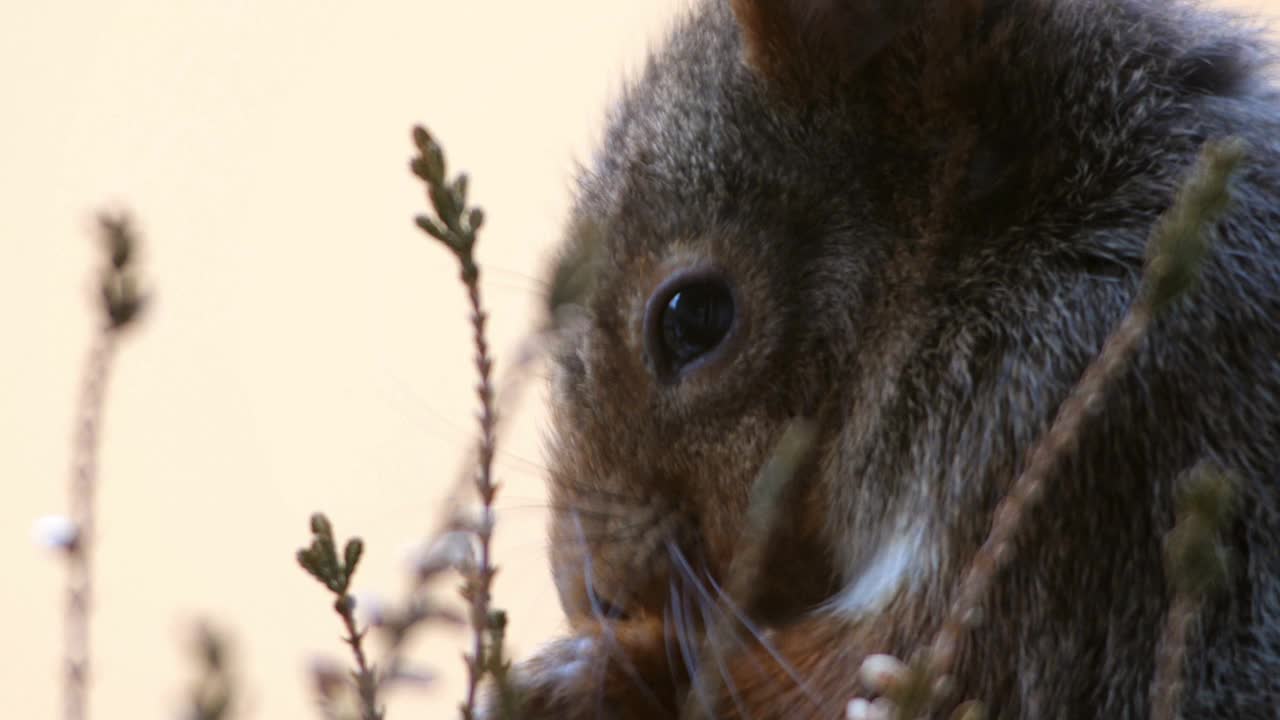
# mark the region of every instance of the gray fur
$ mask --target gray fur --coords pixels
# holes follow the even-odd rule
[[[673,571],[662,543],[677,542],[722,580],[743,520],[751,480],[788,418],[804,415],[820,419],[820,452],[783,511],[789,525],[771,553],[755,614],[779,633],[803,626],[906,517],[928,528],[938,550],[929,577],[876,621],[889,628],[877,647],[831,647],[832,676],[852,677],[862,653],[887,651],[906,656],[927,642],[1025,454],[1136,293],[1149,232],[1205,140],[1236,134],[1249,142],[1248,166],[1235,184],[1236,206],[1217,228],[1201,284],[1162,319],[1022,531],[1014,563],[1001,577],[958,671],[960,696],[982,698],[1001,717],[1146,718],[1156,646],[1168,601],[1161,557],[1176,477],[1199,460],[1210,459],[1243,478],[1241,512],[1229,536],[1236,560],[1231,588],[1208,605],[1189,657],[1186,718],[1280,718],[1280,184],[1280,97],[1265,76],[1265,46],[1237,22],[1179,2],[1148,0],[989,0],[955,38],[945,8],[928,12],[857,70],[788,93],[744,63],[741,32],[727,1],[707,0],[681,21],[613,111],[603,146],[581,178],[566,256],[584,244],[602,243],[581,321],[563,342],[557,379],[552,460],[553,560],[565,607],[577,630],[591,620],[583,567],[598,593],[633,617],[663,615]],[[745,340],[726,361],[675,383],[660,380],[646,351],[640,319],[647,296],[672,271],[698,263],[720,267],[740,286],[750,320]],[[548,717],[651,717],[657,710],[603,704],[589,691],[580,707],[562,687],[548,694]],[[834,686],[815,675],[828,713],[842,707],[854,685]],[[805,704],[778,701],[790,717],[808,717]],[[648,677],[650,688],[667,688],[668,677]]]

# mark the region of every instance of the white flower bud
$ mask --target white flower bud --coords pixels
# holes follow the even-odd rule
[[[869,720],[871,709],[871,703],[867,700],[863,698],[855,698],[848,703],[846,710],[846,720]]]
[[[65,515],[47,515],[37,519],[33,525],[33,539],[36,544],[52,549],[69,551],[73,549],[80,540],[80,528],[75,522]]]
[[[859,670],[859,677],[863,684],[870,690],[877,693],[887,693],[899,686],[907,679],[908,669],[903,662],[892,656],[885,654],[874,654],[866,657]]]
[[[874,703],[863,698],[855,698],[848,703],[846,710],[846,720],[891,720],[894,716],[894,706],[886,698],[878,698]]]

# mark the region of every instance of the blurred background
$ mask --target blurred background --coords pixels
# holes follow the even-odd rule
[[[293,552],[308,541],[307,516],[327,511],[340,536],[362,535],[368,548],[354,590],[395,599],[405,587],[408,549],[433,528],[474,432],[470,332],[452,258],[411,224],[424,205],[421,185],[407,173],[410,126],[423,121],[443,141],[452,168],[472,173],[472,199],[488,211],[479,249],[498,365],[511,356],[538,316],[542,269],[565,215],[574,160],[586,160],[600,134],[605,105],[685,0],[615,1],[417,0],[413,2],[122,0],[9,4],[0,31],[0,95],[5,105],[0,145],[0,323],[0,558],[0,616],[6,619],[0,663],[0,705],[7,717],[58,717],[64,568],[58,557],[30,540],[34,519],[65,511],[76,394],[96,315],[94,213],[101,208],[131,210],[144,239],[142,269],[155,295],[141,326],[123,342],[110,384],[102,447],[93,642],[92,715],[99,718],[175,718],[194,671],[188,639],[203,617],[231,635],[243,718],[316,718],[306,668],[318,656],[349,662],[328,595],[295,565]],[[509,643],[524,654],[562,627],[544,558],[540,390],[536,380],[498,455],[499,497],[497,604],[511,612]],[[452,717],[463,684],[461,631],[421,637],[410,657],[441,675],[433,690],[394,692],[389,717]],[[1229,4],[1280,17],[1274,0],[1232,0]]]
[[[539,307],[542,268],[565,214],[574,162],[588,158],[608,101],[678,2],[419,0],[413,2],[58,0],[8,4],[0,31],[0,96],[5,107],[0,136],[0,315],[4,327],[0,372],[0,617],[8,618],[0,664],[0,707],[6,717],[57,718],[64,572],[59,556],[30,542],[35,517],[65,511],[75,402],[96,312],[94,216],[99,208],[128,208],[143,236],[142,270],[155,295],[142,324],[123,342],[110,383],[101,458],[92,707],[97,718],[174,718],[194,669],[187,642],[196,620],[208,617],[232,636],[247,718],[316,718],[305,670],[316,655],[349,663],[327,592],[297,567],[293,551],[307,542],[309,513],[325,509],[340,536],[360,534],[368,546],[354,589],[398,598],[405,586],[407,550],[437,524],[441,497],[455,480],[474,432],[470,330],[454,259],[411,223],[424,206],[422,184],[408,173],[411,125],[425,122],[444,143],[452,168],[472,173],[472,197],[489,216],[479,246],[499,367],[531,327]],[[499,455],[498,604],[510,611],[513,651],[526,652],[561,626],[544,559],[539,400],[537,379]],[[394,692],[389,717],[451,717],[461,693],[463,633],[442,632],[422,638],[410,656],[442,676],[435,692]]]

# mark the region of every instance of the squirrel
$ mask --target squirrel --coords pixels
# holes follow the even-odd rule
[[[509,677],[526,718],[676,718],[706,672],[717,682],[693,702],[710,718],[840,718],[861,688],[858,669],[871,654],[908,658],[932,641],[1028,452],[1140,290],[1149,238],[1206,141],[1237,136],[1249,149],[1232,186],[1234,203],[1214,225],[1199,283],[1158,318],[1061,463],[1055,465],[982,604],[982,623],[959,643],[947,698],[980,700],[999,718],[1147,718],[1161,635],[1173,595],[1163,561],[1180,476],[1202,462],[1238,477],[1238,507],[1221,534],[1232,558],[1225,587],[1205,598],[1186,647],[1181,712],[1191,718],[1275,718],[1280,711],[1280,105],[1264,37],[1233,16],[1174,0],[702,0],[682,17],[613,107],[599,151],[582,172],[555,273],[588,266],[590,276],[555,346],[549,460],[551,566],[570,630],[513,668]],[[750,521],[752,485],[795,420],[808,423],[810,446],[771,509],[779,523],[762,549],[747,603],[724,603],[735,550]],[[718,648],[704,644],[704,632],[726,613],[748,630]]]

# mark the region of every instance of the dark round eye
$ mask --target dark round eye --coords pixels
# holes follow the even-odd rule
[[[719,347],[731,331],[735,317],[734,295],[722,279],[711,277],[678,282],[664,289],[653,299],[662,305],[650,308],[651,319],[650,342],[657,346],[652,348],[659,363],[669,371],[676,372]]]

